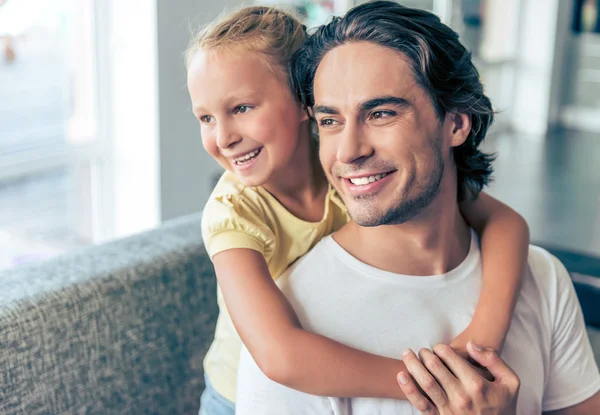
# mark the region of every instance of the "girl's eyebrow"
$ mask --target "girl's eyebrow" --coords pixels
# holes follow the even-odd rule
[[[236,105],[242,103],[246,100],[252,100],[256,98],[257,91],[253,90],[248,90],[241,93],[232,94],[226,97],[222,102],[224,107],[227,108],[235,104]],[[202,105],[197,105],[193,107],[193,113],[196,114],[208,112]]]

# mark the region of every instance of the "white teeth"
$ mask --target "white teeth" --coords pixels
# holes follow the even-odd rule
[[[388,175],[388,173],[384,173],[382,174],[372,175],[367,177],[355,178],[349,179],[352,184],[357,185],[366,185],[374,182],[380,180]]]
[[[259,153],[261,149],[258,149],[254,150],[241,157],[234,159],[234,162],[237,164],[242,164],[257,156]]]

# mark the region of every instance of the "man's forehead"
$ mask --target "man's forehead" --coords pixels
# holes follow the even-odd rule
[[[375,96],[386,96],[390,95],[408,97],[413,94],[416,83],[411,65],[407,57],[396,50],[368,42],[351,42],[337,47],[325,54],[315,73],[314,86],[315,103],[326,105],[349,105],[370,99]]]

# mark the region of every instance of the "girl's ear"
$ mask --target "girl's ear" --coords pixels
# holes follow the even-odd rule
[[[301,109],[302,113],[301,117],[301,121],[305,121],[312,120],[313,118],[313,116],[312,109],[301,104]]]
[[[310,119],[314,119],[314,113],[312,107],[305,107],[307,113],[310,118]]]

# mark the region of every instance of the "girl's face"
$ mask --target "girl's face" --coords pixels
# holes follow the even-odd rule
[[[246,186],[264,185],[275,173],[282,173],[294,154],[301,140],[302,123],[309,120],[301,105],[292,97],[288,84],[270,71],[262,56],[237,49],[232,49],[224,51],[199,50],[190,63],[188,70],[188,87],[195,115],[200,122],[203,146],[224,168],[234,172]]]

